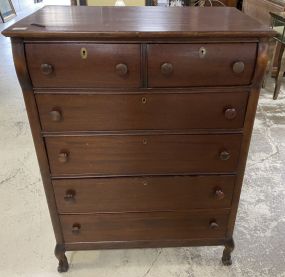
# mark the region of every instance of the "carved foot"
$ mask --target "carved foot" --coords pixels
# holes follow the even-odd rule
[[[58,267],[58,272],[60,273],[67,272],[69,268],[69,265],[67,259],[65,255],[65,249],[63,245],[59,244],[57,244],[54,251],[55,255],[59,262]]]
[[[234,241],[232,238],[230,239],[225,243],[225,247],[223,252],[222,261],[223,265],[228,266],[232,264],[231,254],[233,251],[235,247],[234,242]]]

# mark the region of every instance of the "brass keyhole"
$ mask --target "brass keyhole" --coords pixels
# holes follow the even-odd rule
[[[147,100],[147,98],[146,97],[142,97],[142,104],[146,104]]]
[[[204,58],[205,57],[207,52],[205,48],[203,47],[202,46],[199,50],[199,54],[200,58]]]
[[[144,138],[143,140],[143,144],[146,145],[147,143],[147,139]]]
[[[87,59],[87,57],[88,53],[86,48],[81,48],[80,55],[81,53],[81,58],[83,59]]]

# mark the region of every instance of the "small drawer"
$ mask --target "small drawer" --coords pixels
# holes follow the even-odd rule
[[[206,44],[148,44],[148,87],[178,87],[201,86],[232,86],[249,85],[252,79],[255,66],[257,51],[257,43],[221,43],[217,44],[213,43]]]
[[[126,130],[163,130],[186,129],[216,129],[220,128],[229,129],[242,128],[247,105],[248,93],[244,92],[208,93],[175,93],[141,94],[105,94],[87,95],[37,94],[36,98],[42,126],[44,131],[77,131],[96,130],[100,131],[111,130],[115,131]]]
[[[215,210],[217,211],[178,212],[163,212],[141,213],[121,213],[111,214],[113,213],[86,215],[82,214],[78,215],[61,215],[60,218],[65,243],[80,242],[86,242],[137,241],[144,241],[194,239],[217,238],[225,238],[229,212],[227,211]]]
[[[234,173],[237,169],[242,134],[225,134],[223,135],[113,135],[77,136],[53,136],[45,138],[52,176],[63,175],[76,174],[83,175],[129,175],[152,174],[209,173]]]
[[[61,44],[26,44],[26,51],[28,67],[32,82],[34,87],[42,88],[61,87],[71,88],[106,87],[114,88],[119,87],[131,88],[132,87],[136,88],[140,87],[140,44],[94,44],[72,43],[63,43]]]
[[[53,184],[57,206],[59,213],[81,213],[104,212],[137,212],[158,211],[187,210],[201,208],[230,208],[231,204],[235,180],[235,176],[180,176],[172,177],[157,177],[113,178],[79,179],[73,179],[53,180]]]

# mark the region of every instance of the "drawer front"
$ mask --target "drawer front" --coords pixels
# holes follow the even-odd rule
[[[86,87],[140,87],[140,44],[88,44],[72,43],[70,44],[26,44],[26,51],[28,66],[33,85],[35,87],[64,87],[68,88],[77,87],[81,88]]]
[[[186,94],[182,93],[178,94],[131,94],[117,95],[118,94],[83,95],[37,94],[36,97],[42,126],[45,131],[75,131],[98,130],[147,130],[206,128],[242,128],[243,126],[248,96],[248,92],[237,92],[235,93],[200,93]]]
[[[79,174],[111,175],[148,174],[202,173],[205,172],[215,173],[220,172],[235,172],[237,166],[242,135],[238,134],[233,134],[229,135],[148,135],[144,136],[138,135],[108,135],[86,136],[47,137],[46,142],[52,175]]]
[[[209,212],[205,211],[197,212],[164,212],[142,213],[93,214],[93,215],[60,215],[64,239],[65,243],[77,242],[122,241],[139,241],[144,240],[148,241],[163,240],[195,239],[204,238],[224,238],[225,236],[228,218],[228,211],[216,211]],[[216,223],[215,228],[213,222]]]
[[[200,208],[230,208],[234,186],[235,176],[176,176],[178,177],[113,178],[81,179],[72,179],[54,180],[53,185],[58,209],[59,213],[81,213],[104,212],[160,211],[181,210],[186,210]]]
[[[152,44],[148,45],[148,87],[177,87],[200,86],[220,86],[247,85],[251,83],[255,66],[257,50],[257,44],[253,43],[223,43],[219,44]]]

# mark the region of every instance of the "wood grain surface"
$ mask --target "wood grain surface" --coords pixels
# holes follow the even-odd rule
[[[235,176],[219,175],[221,176],[181,176],[159,177],[98,178],[94,179],[73,179],[53,180],[53,184],[59,213],[81,213],[104,212],[125,212],[179,210],[183,210],[209,208],[230,208],[235,181]]]
[[[50,165],[52,175],[57,176],[70,174],[113,175],[166,174],[204,173],[231,173],[235,172],[238,163],[240,146],[242,137],[240,134],[228,134],[224,135],[120,135],[76,136],[58,136],[45,138]],[[228,151],[231,157],[227,160],[221,160],[220,155],[223,151]],[[64,163],[60,158],[60,154],[66,154],[67,157]]]
[[[209,211],[188,212],[164,212],[142,213],[99,214],[89,215],[61,215],[60,217],[64,238],[66,243],[74,242],[113,241],[131,241],[146,240],[151,241],[168,239],[169,240],[179,239],[224,238],[225,234],[229,210],[223,210]],[[216,222],[219,226],[215,229],[210,229],[211,222]],[[80,230],[77,232],[72,232],[73,226],[78,226]]]
[[[247,104],[248,93],[245,91],[235,93],[230,91],[223,93],[186,93],[170,93],[166,92],[159,94],[152,93],[106,94],[98,94],[94,95],[86,94],[77,95],[71,94],[37,94],[36,98],[43,130],[47,132],[62,131],[110,131],[139,130],[160,130],[195,129],[216,129],[220,128],[229,129],[242,128]],[[237,112],[232,119],[227,116],[228,109],[233,109]],[[54,111],[60,115],[58,119],[53,117]]]
[[[67,87],[71,88],[76,87],[140,87],[141,83],[140,72],[140,57],[141,53],[139,44],[89,44],[72,43],[70,44],[26,44],[26,53],[28,61],[28,67],[34,87]],[[116,71],[116,65],[123,64],[127,66],[127,73],[121,77]],[[52,73],[45,75],[41,70],[41,64],[48,64],[52,66]],[[87,58],[82,58],[81,53],[83,47],[86,52]]]
[[[46,6],[35,14],[31,15],[5,30],[3,34],[7,36],[11,36],[27,38],[45,38],[43,39],[57,38],[61,39],[66,38],[76,39],[95,38],[115,38],[123,40],[130,38],[142,39],[159,38],[177,38],[204,37],[208,38],[219,37],[228,38],[248,37],[252,38],[261,37],[270,37],[273,33],[269,28],[261,24],[234,8],[226,7],[210,7],[202,8],[186,7],[182,9],[178,7],[108,7]],[[43,26],[40,27],[33,25],[34,23]],[[15,29],[13,28],[27,28],[25,29]]]
[[[232,43],[225,44],[221,43],[217,44],[202,44],[154,44],[148,45],[148,87],[177,87],[200,86],[207,86],[246,85],[250,84],[254,72],[257,47],[256,43]],[[164,63],[170,63],[173,67],[173,72],[165,76],[161,71],[161,65]],[[237,62],[242,62],[245,64],[243,73],[235,73],[232,66]],[[202,47],[206,53],[201,57],[199,52]]]

